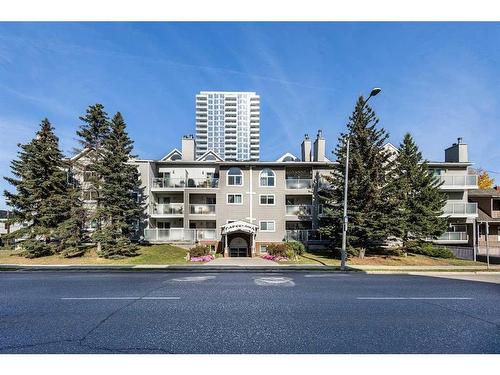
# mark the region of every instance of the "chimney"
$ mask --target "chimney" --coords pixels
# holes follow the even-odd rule
[[[313,161],[325,161],[325,140],[322,135],[322,130],[318,130],[317,137],[315,141],[314,140],[313,151]]]
[[[310,162],[311,160],[311,141],[308,135],[309,134],[305,134],[304,139],[301,144],[301,160],[304,162]]]
[[[457,140],[457,143],[453,143],[449,148],[445,149],[445,162],[468,162],[468,148],[467,144],[463,143],[463,140],[460,136]]]
[[[500,191],[500,186],[496,185],[498,186],[496,186],[493,188],[497,191]]]
[[[193,135],[184,135],[182,139],[182,160],[190,161],[194,161],[195,151],[195,140]]]

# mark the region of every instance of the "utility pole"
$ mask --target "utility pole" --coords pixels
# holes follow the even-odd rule
[[[340,269],[344,272],[346,263],[347,253],[346,246],[347,248],[347,237],[348,221],[347,208],[348,186],[348,173],[349,163],[350,141],[351,133],[349,133],[347,137],[346,148],[345,172],[344,179],[344,193],[343,216],[342,244],[341,253],[341,264]],[[381,92],[381,88],[375,87],[377,88],[373,88],[368,98],[364,101],[361,112],[371,97],[375,96]]]

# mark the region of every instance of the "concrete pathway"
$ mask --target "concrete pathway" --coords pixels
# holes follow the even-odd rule
[[[217,258],[203,265],[210,266],[268,266],[275,267],[280,265],[275,262],[257,257],[250,258],[240,257],[230,257],[226,258]]]

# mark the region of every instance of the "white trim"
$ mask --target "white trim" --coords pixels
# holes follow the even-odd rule
[[[234,166],[227,169],[226,174],[226,186],[240,186],[244,186],[244,175],[243,170],[239,167],[238,166]],[[231,185],[228,183],[229,177],[229,170],[233,168],[236,168],[240,170],[241,174],[240,176],[241,178],[241,184],[236,185],[236,184],[233,185],[232,183]],[[236,177],[238,176],[234,176],[232,177]]]
[[[227,193],[226,196],[226,204],[231,205],[243,205],[243,194],[241,193]],[[230,203],[228,200],[229,195],[237,195],[241,196],[241,203]]]
[[[281,157],[276,160],[276,162],[284,162],[284,159],[288,157],[294,158],[293,159],[293,161],[299,161],[299,157],[298,159],[296,156],[289,152],[284,153]]]
[[[275,220],[260,220],[259,223],[259,227],[258,227],[260,232],[276,232],[276,224]],[[266,223],[272,222],[274,225],[274,230],[263,230],[261,227],[261,223],[263,223],[264,222],[268,222]]]
[[[224,161],[217,153],[212,150],[208,150],[197,158],[196,157],[196,161],[207,161],[211,162],[218,161]],[[214,156],[217,159],[215,160],[203,160],[210,154]]]
[[[172,161],[176,161],[171,159],[171,158],[174,154],[178,154],[182,159],[182,153],[176,148],[175,148],[167,154],[162,158],[161,157],[160,161],[165,161],[169,160]]]
[[[266,167],[259,172],[259,187],[264,188],[275,188],[276,186],[276,172],[270,168],[268,168]],[[268,170],[272,172],[273,174],[274,184],[272,185],[262,185],[261,182],[262,172]],[[269,178],[269,176],[268,176],[265,178]]]
[[[276,198],[275,194],[259,194],[259,205],[262,206],[275,206],[276,204]],[[272,196],[273,198],[273,204],[267,204],[269,203],[263,204],[261,202],[261,197],[263,197],[264,196]]]

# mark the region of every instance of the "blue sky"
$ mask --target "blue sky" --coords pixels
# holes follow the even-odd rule
[[[470,159],[483,168],[500,173],[500,23],[0,23],[0,176],[9,174],[9,161],[16,156],[17,144],[30,141],[42,118],[48,117],[55,127],[67,156],[76,145],[75,132],[79,124],[78,118],[89,104],[101,102],[110,114],[121,110],[135,143],[135,153],[142,158],[159,158],[174,147],[180,147],[180,136],[194,132],[194,96],[200,90],[257,91],[261,96],[261,157],[265,160],[275,159],[287,151],[297,154],[304,133],[314,135],[319,128],[326,135],[328,151],[334,147],[358,96],[369,92],[373,86],[380,86],[384,91],[371,102],[383,125],[388,130],[391,142],[398,145],[405,132],[411,132],[428,160],[443,160],[445,148],[461,136],[469,146]],[[1,191],[8,186],[3,179],[0,184]],[[0,207],[6,207],[2,195]]]

